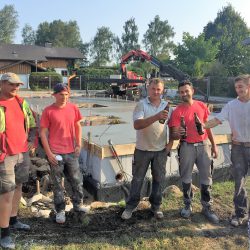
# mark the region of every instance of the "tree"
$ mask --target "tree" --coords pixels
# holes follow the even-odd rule
[[[18,27],[18,14],[14,7],[14,5],[5,5],[1,11],[0,9],[0,43],[12,43],[15,36],[15,33]]]
[[[139,34],[137,25],[135,24],[135,20],[133,17],[125,22],[125,25],[123,26],[124,32],[122,35],[121,39],[122,41],[122,54],[124,54],[130,51],[131,50],[139,49],[140,47],[139,43],[138,45],[138,40]]]
[[[183,70],[183,71],[191,76],[202,77],[206,73],[208,68],[210,64],[215,62],[218,51],[217,45],[213,43],[212,40],[204,40],[204,34],[200,35],[196,38],[192,36],[188,33],[184,33],[182,38],[183,43],[178,45],[175,49],[174,53],[176,57],[175,62],[179,68]]]
[[[143,36],[143,41],[142,41],[148,53],[149,53],[155,56],[164,55],[170,56],[169,55],[170,53],[173,48],[173,43],[170,39],[175,35],[173,27],[169,25],[167,20],[163,21],[162,22],[157,14],[152,22],[149,23],[148,28],[146,32]]]
[[[98,66],[103,66],[110,62],[112,58],[112,54],[114,38],[114,34],[112,33],[108,27],[104,27],[98,28],[96,35],[91,43],[91,52],[93,61],[93,65]]]
[[[244,47],[241,42],[250,35],[250,31],[242,17],[234,9],[230,3],[229,5],[223,8],[222,11],[218,12],[216,19],[212,22],[209,22],[204,28],[205,40],[212,39],[214,43],[218,43],[219,49],[217,56],[218,61],[224,65],[230,76],[234,76],[240,73],[245,73],[245,64],[249,61],[250,55],[250,51],[249,47]]]
[[[38,45],[42,46],[48,41],[52,43],[54,47],[67,47],[78,48],[81,46],[82,42],[80,35],[79,27],[78,26],[76,21],[62,22],[64,21],[59,20],[55,20],[51,23],[45,22],[39,24],[36,34],[36,45]]]
[[[36,34],[35,32],[29,24],[25,24],[24,28],[22,30],[22,36],[23,40],[22,43],[26,45],[34,45],[36,40]]]

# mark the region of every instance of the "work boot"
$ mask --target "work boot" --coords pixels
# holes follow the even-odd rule
[[[10,228],[21,231],[28,231],[30,230],[30,226],[21,222],[17,220],[16,223],[15,223],[12,225],[10,225]]]
[[[123,212],[121,216],[121,217],[123,220],[127,220],[131,218],[132,216],[132,214],[134,210],[132,209],[126,208]]]
[[[164,216],[162,211],[159,210],[161,209],[156,209],[158,210],[151,210],[151,212],[155,215],[153,216],[157,219],[162,219]]]
[[[4,249],[15,249],[15,244],[10,236],[7,236],[0,239],[0,246]]]
[[[65,223],[66,219],[65,215],[65,211],[64,210],[59,212],[56,214],[56,223],[61,224]]]
[[[219,223],[219,219],[218,217],[214,212],[211,207],[212,206],[206,206],[208,207],[203,207],[201,212],[210,222],[214,224],[218,224]]]
[[[248,216],[246,215],[242,216],[244,217],[239,217],[235,215],[234,215],[231,220],[231,225],[235,226],[236,227],[241,226],[239,225],[245,224],[248,220]]]
[[[183,207],[180,213],[180,215],[184,218],[189,218],[191,216],[192,208],[191,204],[186,204],[188,205],[185,205],[184,209]]]
[[[90,209],[82,204],[81,205],[75,206],[74,209],[75,212],[81,212],[88,213]]]

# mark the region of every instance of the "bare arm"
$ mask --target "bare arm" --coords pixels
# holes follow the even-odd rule
[[[221,122],[221,121],[216,118],[214,118],[210,120],[206,122],[205,121],[204,128],[207,129],[212,128],[222,123]]]
[[[215,145],[214,137],[213,133],[211,129],[206,129],[207,131],[208,137],[211,143],[211,153],[214,158],[217,158],[218,156],[218,149],[216,143]]]
[[[47,137],[48,129],[46,128],[41,127],[40,131],[40,135],[43,147],[50,163],[53,165],[57,165],[58,163],[56,159],[55,160],[55,156],[52,152],[49,145]]]
[[[149,126],[155,122],[159,120],[164,119],[166,120],[168,117],[168,111],[164,110],[161,111],[154,115],[146,118],[138,119],[134,121],[134,128],[137,130],[143,129]]]
[[[80,121],[79,121],[75,123],[75,133],[76,139],[75,137],[76,142],[75,151],[76,156],[79,156],[80,154],[82,142],[82,131]]]

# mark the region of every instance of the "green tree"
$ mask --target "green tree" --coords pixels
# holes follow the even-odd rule
[[[209,65],[215,62],[218,51],[216,44],[213,44],[212,40],[204,40],[204,34],[200,35],[196,38],[192,36],[188,33],[184,33],[182,38],[183,43],[176,46],[174,53],[176,57],[175,60],[176,65],[183,71],[191,76],[202,77],[207,72],[207,68],[209,68]]]
[[[173,43],[170,39],[174,37],[175,33],[173,27],[170,26],[167,20],[163,21],[161,21],[159,16],[157,15],[156,15],[153,21],[152,21],[148,24],[148,28],[146,32],[143,36],[143,41],[142,41],[145,47],[148,52],[149,53],[155,56],[164,55],[169,55],[173,48]]]
[[[231,4],[230,4],[218,12],[217,16],[213,22],[209,22],[204,28],[205,40],[212,39],[214,43],[218,43],[219,49],[217,56],[218,61],[222,63],[228,72],[229,75],[234,76],[240,73],[245,73],[245,64],[249,61],[250,55],[250,51],[249,47],[242,45],[242,41],[250,35],[250,31],[245,22],[243,18],[234,9]]]
[[[8,43],[12,43],[15,36],[15,33],[18,27],[18,14],[14,7],[14,5],[5,5],[0,11],[0,43],[4,43],[4,44]]]
[[[90,49],[92,56],[93,63],[91,63],[95,66],[103,66],[107,65],[107,63],[111,61],[114,41],[114,35],[110,30],[108,27],[104,27],[98,28],[96,35],[91,43],[91,49]]]
[[[52,43],[54,47],[66,47],[79,48],[82,44],[79,28],[76,21],[62,22],[64,21],[59,20],[55,20],[51,23],[45,22],[39,24],[36,34],[36,45],[38,45],[42,46],[48,41]]]
[[[36,34],[35,32],[29,24],[25,24],[24,28],[22,30],[22,36],[23,40],[22,43],[26,45],[34,45],[36,40]]]

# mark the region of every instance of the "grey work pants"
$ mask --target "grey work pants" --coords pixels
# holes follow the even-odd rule
[[[190,205],[192,201],[193,195],[191,187],[192,181],[192,176],[194,164],[197,166],[199,173],[201,189],[201,202],[203,206],[211,206],[213,202],[211,196],[212,174],[213,168],[211,159],[210,154],[211,156],[211,150],[209,145],[207,141],[197,144],[193,144],[185,142],[182,142],[179,149],[179,159],[180,163],[179,170],[183,187],[184,205]]]
[[[150,195],[149,200],[151,204],[151,210],[155,210],[159,209],[162,201],[163,181],[165,177],[166,173],[167,152],[165,149],[161,151],[144,151],[135,149],[134,154],[134,161],[132,167],[132,172],[133,178],[131,184],[130,194],[127,203],[126,208],[131,209],[136,208],[140,200],[141,190],[146,173],[151,162],[152,184],[152,190]]]
[[[233,199],[235,207],[235,213],[237,217],[244,217],[244,215],[248,213],[248,200],[246,188],[245,189],[246,178],[250,164],[250,147],[246,147],[242,145],[234,145],[233,143],[232,148],[231,154],[232,166],[232,174],[234,179],[235,185],[234,197]]]
[[[50,166],[51,170],[51,177],[53,185],[54,201],[55,209],[58,213],[59,212],[65,209],[65,205],[64,188],[62,185],[62,177],[65,176],[71,186],[72,190],[72,202],[74,207],[75,207],[79,206],[82,202],[83,194],[83,178],[81,173],[80,172],[78,157],[75,157],[74,153],[69,153],[71,154],[62,154],[63,160],[61,164],[56,166]]]

